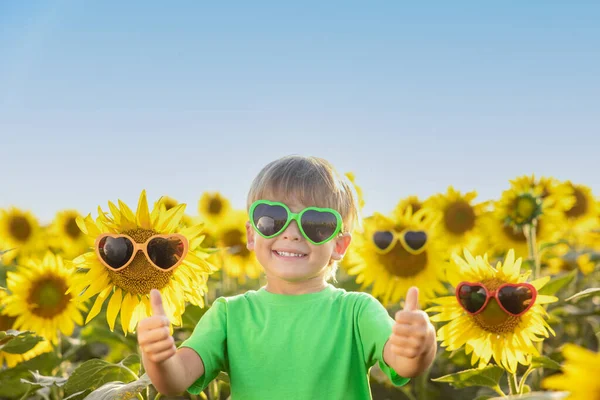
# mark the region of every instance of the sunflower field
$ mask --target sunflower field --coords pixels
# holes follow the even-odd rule
[[[423,200],[413,196],[399,200],[393,212],[363,215],[361,226],[353,233],[352,246],[339,266],[335,287],[370,293],[393,314],[401,308],[408,287],[419,287],[421,305],[435,325],[439,348],[432,368],[403,387],[394,388],[376,366],[369,371],[373,399],[559,399],[600,400],[600,352],[600,203],[586,185],[544,177],[522,176],[510,181],[499,199],[479,200],[475,191],[462,193],[452,188]],[[150,315],[149,291],[159,288],[177,345],[186,339],[216,298],[258,289],[265,283],[261,267],[246,246],[246,210],[236,209],[219,193],[207,192],[200,195],[196,211],[165,195],[150,204],[143,190],[135,207],[118,201],[85,216],[71,209],[58,212],[50,225],[42,225],[33,212],[14,207],[0,210],[0,399],[229,399],[229,378],[223,373],[199,396],[187,394],[172,398],[158,394],[144,373],[136,337],[137,322]],[[109,270],[100,262],[96,243],[106,234],[126,235],[139,245],[150,238],[176,234],[188,239],[184,260],[172,269],[162,270],[148,263],[145,253],[137,252],[124,269]],[[366,195],[355,182],[362,208]],[[354,174],[346,174],[355,183]]]

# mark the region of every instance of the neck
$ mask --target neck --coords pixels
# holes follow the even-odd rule
[[[323,277],[324,276],[319,276],[302,281],[288,281],[278,278],[267,276],[267,283],[264,288],[269,292],[275,294],[296,295],[319,292],[327,287],[327,283]]]

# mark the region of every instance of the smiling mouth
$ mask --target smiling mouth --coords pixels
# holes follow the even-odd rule
[[[281,251],[273,250],[273,253],[278,256],[284,258],[303,258],[307,256],[307,254],[294,252]]]

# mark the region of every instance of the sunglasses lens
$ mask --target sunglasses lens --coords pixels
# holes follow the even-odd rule
[[[133,253],[133,245],[130,240],[124,237],[112,238],[114,237],[103,237],[98,244],[99,255],[107,266],[113,269],[118,269],[124,266],[130,259]]]
[[[407,246],[414,251],[418,251],[424,247],[427,241],[427,234],[422,231],[406,231],[404,234],[404,240]]]
[[[479,285],[462,285],[458,292],[458,299],[462,306],[470,313],[474,313],[480,310],[484,305],[486,301],[487,295],[485,288]]]
[[[498,298],[501,304],[509,313],[517,315],[522,313],[530,307],[532,303],[533,295],[532,291],[529,287],[523,286],[505,286],[500,289],[498,293]]]
[[[254,225],[261,234],[268,237],[273,236],[281,232],[287,221],[288,215],[287,211],[284,207],[276,205],[260,204],[254,208],[252,218]]]
[[[308,210],[302,214],[301,222],[302,228],[308,238],[316,243],[323,243],[332,237],[337,228],[337,218],[333,213],[325,211]]]
[[[170,237],[168,238],[154,238],[148,243],[147,252],[150,259],[156,266],[162,269],[168,269],[172,267],[182,258],[184,251],[184,242],[178,237]]]
[[[394,237],[393,233],[388,231],[378,231],[373,234],[373,238],[372,238],[375,245],[375,246],[381,250],[386,250],[392,244]]]

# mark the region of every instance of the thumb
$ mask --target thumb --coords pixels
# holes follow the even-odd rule
[[[415,311],[419,309],[419,292],[418,288],[413,286],[409,289],[407,293],[405,302],[404,311]]]
[[[150,293],[150,302],[152,310],[152,315],[155,316],[166,316],[166,313],[164,309],[160,292],[156,289],[152,289]]]

